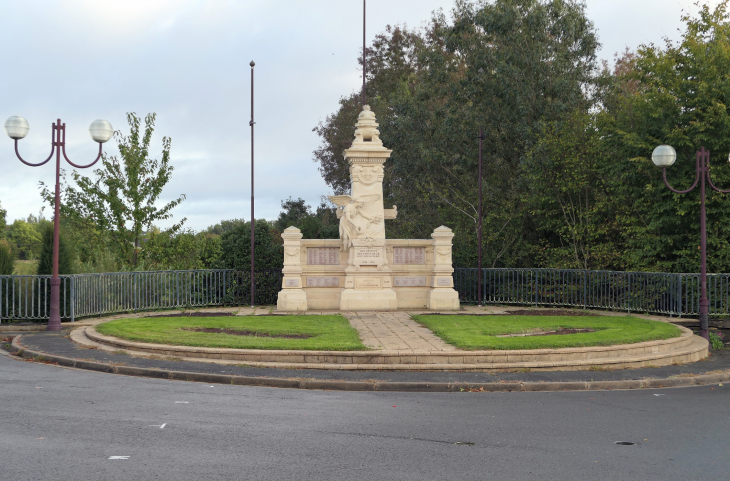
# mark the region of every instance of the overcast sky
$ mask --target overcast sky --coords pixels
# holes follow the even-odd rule
[[[162,202],[186,193],[188,199],[175,209],[175,219],[159,224],[164,227],[187,216],[186,226],[198,230],[228,218],[250,218],[250,60],[256,61],[256,218],[276,219],[282,199],[302,197],[315,207],[328,190],[311,155],[320,142],[312,128],[337,108],[339,98],[359,89],[361,81],[357,60],[362,41],[362,0],[0,0],[0,122],[15,114],[27,118],[32,130],[20,144],[21,155],[33,163],[44,159],[50,151],[50,125],[59,117],[67,124],[67,152],[71,161],[84,164],[94,159],[96,148],[88,133],[88,125],[97,118],[108,119],[116,129],[128,132],[125,114],[156,112],[158,117],[152,152],[159,159],[163,134],[172,138],[171,158],[175,171],[163,194]],[[588,16],[595,24],[602,47],[599,58],[611,59],[616,52],[646,43],[680,39],[681,11],[698,12],[693,0],[588,0]],[[8,219],[24,218],[42,208],[37,182],[53,183],[54,169],[50,162],[41,168],[24,167],[15,157],[12,141],[0,132],[0,203],[8,212]],[[390,24],[422,25],[436,8],[451,9],[454,0],[368,0],[368,40]],[[114,141],[105,145],[106,152],[117,153]],[[707,1],[713,7],[720,0]]]

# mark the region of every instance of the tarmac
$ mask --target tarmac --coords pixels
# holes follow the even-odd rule
[[[194,360],[131,356],[123,351],[107,351],[85,347],[71,341],[68,330],[57,332],[34,332],[7,325],[0,328],[0,339],[5,339],[1,346],[11,355],[28,360],[74,368],[119,374],[210,383],[307,389],[359,391],[418,391],[422,392],[483,391],[564,391],[630,389],[680,387],[722,383],[730,380],[730,350],[713,350],[708,358],[697,362],[656,367],[629,369],[574,371],[531,371],[527,369],[518,372],[400,371],[338,370],[312,369],[286,369],[230,364],[224,365]],[[444,349],[452,348],[436,338],[430,338],[429,333],[401,334],[412,328],[394,321],[405,317],[394,314],[394,319],[384,318],[385,324],[398,326],[399,336],[391,336],[384,332],[382,322],[370,325],[376,335],[364,344],[377,349],[373,343],[380,342],[379,349],[390,348],[383,342],[425,342]],[[90,324],[77,322],[73,327],[79,327]],[[364,326],[357,326],[361,333]]]

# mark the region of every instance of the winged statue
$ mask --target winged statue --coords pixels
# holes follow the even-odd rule
[[[372,194],[354,198],[348,195],[344,195],[328,196],[329,200],[338,206],[340,222],[339,234],[343,244],[343,250],[347,250],[352,244],[352,240],[368,229],[374,224],[379,224],[382,220],[384,216],[374,215],[369,215],[361,211],[363,207],[373,204],[381,199],[381,195],[377,194]],[[359,221],[358,217],[365,221]]]

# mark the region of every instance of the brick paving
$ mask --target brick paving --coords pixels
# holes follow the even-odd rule
[[[362,311],[358,312],[342,312],[354,328],[358,330],[361,340],[367,348],[381,350],[416,351],[456,351],[455,347],[448,344],[436,336],[429,330],[414,321],[409,313],[396,311],[386,312]]]

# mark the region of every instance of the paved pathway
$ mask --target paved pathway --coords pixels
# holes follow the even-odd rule
[[[365,346],[372,349],[385,350],[412,351],[455,351],[455,347],[447,344],[430,331],[413,320],[408,312],[384,312],[363,311],[359,312],[342,312],[354,328],[358,330],[362,341]]]

